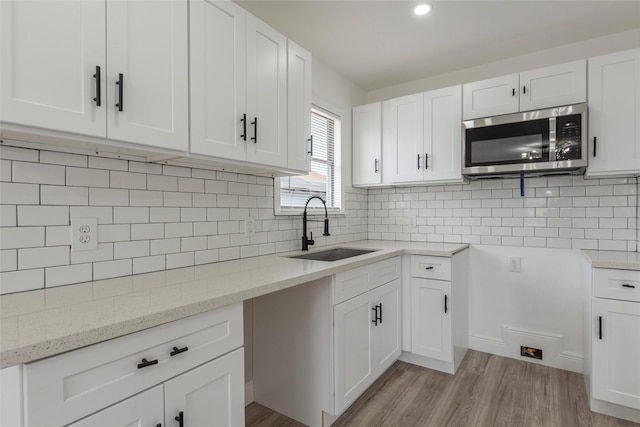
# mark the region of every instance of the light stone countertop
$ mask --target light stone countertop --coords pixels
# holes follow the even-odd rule
[[[619,269],[630,270],[640,270],[640,252],[634,252],[613,251],[591,250],[583,250],[582,253],[589,261],[592,267],[597,268]]]
[[[368,254],[333,262],[302,260],[287,258],[303,251],[262,256],[177,269],[31,291],[0,296],[0,369],[33,361],[107,340],[294,286],[395,256],[409,254],[449,257],[468,248],[468,244],[373,241],[368,240],[341,244],[332,247],[367,248],[377,250]],[[332,248],[328,246],[314,249],[310,252]]]

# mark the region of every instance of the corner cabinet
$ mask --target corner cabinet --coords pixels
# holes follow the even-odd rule
[[[586,77],[586,60],[580,60],[572,62],[509,75],[470,83],[463,85],[463,119],[467,120],[511,113],[585,102],[587,98]]]
[[[405,260],[403,268],[406,276],[411,278],[404,284],[403,319],[403,352],[401,360],[452,374],[457,370],[465,355],[468,348],[468,249],[450,257],[440,257],[412,255]]]
[[[640,174],[640,48],[592,58],[588,60],[589,74],[589,145],[588,166],[586,172],[587,177],[632,176]]]
[[[394,257],[345,271],[332,276],[253,299],[253,381],[255,401],[304,424],[314,427],[329,425],[389,367],[396,361],[401,352],[401,257]]]
[[[244,365],[242,304],[235,304],[49,358],[23,365],[24,427],[48,425],[53,426],[71,425],[77,427],[147,425],[174,425],[180,418],[189,420],[191,425],[210,425],[235,427],[244,424]]]
[[[585,288],[584,333],[584,376],[590,401],[591,410],[635,422],[640,422],[640,351],[640,275],[640,271],[592,268],[585,259],[582,269]]]
[[[131,1],[109,2],[102,1],[88,2],[74,0],[62,3],[4,1],[1,6],[2,38],[2,73],[1,88],[2,122],[86,135],[187,152],[189,139],[188,116],[188,32],[187,1],[143,2]]]
[[[382,184],[383,180],[382,161],[382,102],[375,103],[354,107],[352,113],[352,131],[353,135],[352,140],[353,153],[352,158],[352,182],[354,186],[370,186]]]
[[[383,139],[385,171],[385,181],[392,183],[447,183],[462,182],[461,165],[461,110],[462,106],[461,85],[393,99],[383,103]]]

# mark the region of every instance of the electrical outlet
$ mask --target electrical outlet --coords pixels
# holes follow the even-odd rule
[[[411,227],[416,227],[417,225],[417,215],[414,213],[409,213],[407,217],[408,217],[408,226]]]
[[[521,272],[521,258],[519,257],[510,257],[509,260],[509,271],[512,272]]]
[[[71,251],[74,252],[96,250],[97,248],[97,218],[71,218]]]
[[[255,219],[251,217],[246,217],[244,220],[244,233],[245,237],[250,237],[255,236]]]

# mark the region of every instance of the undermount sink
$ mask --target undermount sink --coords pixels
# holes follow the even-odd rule
[[[302,255],[292,256],[289,258],[323,261],[331,262],[366,254],[377,251],[372,249],[362,249],[340,248],[335,248],[326,250],[308,253]]]

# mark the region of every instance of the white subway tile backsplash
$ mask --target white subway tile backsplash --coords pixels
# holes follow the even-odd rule
[[[48,288],[63,285],[91,281],[93,277],[93,267],[91,263],[84,264],[79,264],[54,267],[49,267],[45,269],[45,286]]]
[[[177,177],[172,176],[156,175],[147,175],[147,190],[170,191],[178,191],[178,181]]]
[[[162,175],[162,165],[158,164],[129,161],[129,171],[132,172]]]
[[[32,162],[38,162],[39,158],[39,151],[37,150],[14,147],[5,145],[0,145],[0,158],[3,159],[23,161]]]
[[[150,252],[150,245],[149,241],[145,240],[137,241],[118,242],[114,243],[114,259],[132,258],[143,257],[149,256]]]
[[[98,247],[96,250],[86,251],[81,251],[71,252],[71,264],[89,263],[93,262],[104,261],[113,259],[113,243],[109,242],[110,243],[98,243]]]
[[[110,188],[118,188],[135,189],[142,190],[146,189],[146,174],[129,172],[113,171],[113,169],[110,173]]]
[[[125,189],[117,189],[95,188],[89,188],[89,204],[95,206],[129,206],[129,191]]]
[[[30,226],[53,225],[69,225],[69,206],[36,206],[26,205],[24,206],[18,206],[17,210],[18,222],[18,226]]]
[[[50,151],[41,151],[39,160],[41,164],[42,163],[55,164],[60,165],[67,166],[88,167],[88,159],[86,155],[82,155],[58,152]]]
[[[92,169],[76,167],[66,167],[66,185],[69,186],[94,187],[109,187],[109,170]]]
[[[31,247],[41,247],[45,245],[45,227],[2,227],[0,230],[0,249],[28,248]]]
[[[204,179],[199,179],[180,177],[178,180],[178,192],[204,193],[205,188]]]
[[[135,258],[133,260],[133,274],[138,274],[151,272],[155,271],[166,270],[166,265],[165,261],[166,259],[165,255],[158,255],[149,257]]]
[[[205,192],[215,194],[228,194],[228,181],[221,181],[217,180],[215,181],[209,180],[205,180]]]
[[[166,265],[167,269],[179,268],[182,267],[193,266],[195,257],[194,256],[194,252],[183,252],[181,253],[170,254],[166,255]]]
[[[99,157],[89,156],[88,161],[89,168],[115,170],[124,171],[128,171],[128,161],[122,160],[103,157]]]
[[[0,205],[0,227],[15,227],[17,224],[17,219],[16,212],[17,210],[15,205]]]
[[[47,226],[45,232],[46,240],[45,242],[46,246],[56,246],[71,245],[71,226]]]
[[[164,206],[173,207],[192,207],[192,193],[168,192],[163,192],[164,202]]]
[[[207,236],[201,236],[199,237],[186,237],[181,239],[181,251],[184,252],[197,251],[202,250],[206,250],[208,246],[207,240]]]
[[[216,178],[216,171],[201,169],[192,169],[191,177],[195,178],[199,178],[204,179],[215,180]]]
[[[58,246],[56,247],[50,247],[32,248],[18,249],[18,269],[23,270],[44,267],[56,266],[69,264],[70,260],[70,246]]]
[[[165,237],[164,235],[165,223],[155,223],[151,224],[131,224],[131,240],[142,240],[161,239]]]
[[[0,160],[0,181],[9,182],[10,182],[12,178],[11,161],[9,160]]]
[[[208,250],[196,251],[194,261],[195,265],[200,265],[202,264],[218,262],[219,260],[219,253],[218,249],[210,249]],[[267,253],[273,253],[274,251]]]
[[[114,224],[120,224],[124,223],[129,224],[145,223],[149,223],[150,217],[150,212],[148,207],[114,207]]]
[[[174,238],[170,239],[151,240],[151,255],[155,255],[172,253],[176,253],[180,252],[181,248],[181,243],[180,238]]]
[[[160,208],[150,207],[150,223],[180,222],[180,208],[173,207],[169,208],[164,207]]]
[[[33,269],[18,271],[0,273],[0,294],[4,294],[17,292],[21,292],[44,288],[45,284],[44,279],[44,271],[43,267],[38,269]]]
[[[167,175],[179,177],[191,177],[191,168],[169,165],[163,165],[163,175]]]
[[[163,193],[160,191],[134,190],[129,190],[129,206],[163,206]]]
[[[36,205],[40,203],[39,185],[35,184],[12,183],[6,182],[0,182],[0,203],[5,204],[26,205],[24,204]]]
[[[0,250],[0,272],[13,271],[17,270],[17,249],[9,249],[5,250]]]
[[[180,219],[181,222],[187,222],[206,221],[207,213],[206,208],[202,208],[198,207],[199,208],[181,208]]]
[[[80,207],[70,206],[70,218],[97,218],[97,224],[111,224],[113,221],[113,207]]]
[[[111,224],[107,224],[103,225],[98,225],[98,242],[102,243],[111,242],[126,241],[131,240],[131,229],[132,225],[126,224],[113,225]]]
[[[168,238],[193,236],[193,223],[166,223],[165,226],[165,237]]]
[[[73,205],[77,206],[88,205],[88,188],[78,187],[59,186],[47,185],[41,185],[41,192],[40,203],[44,205],[61,205],[68,206]]]
[[[128,276],[132,274],[132,259],[122,259],[113,261],[97,262],[93,264],[93,280],[101,280],[115,277]]]
[[[192,202],[194,207],[217,207],[217,198],[215,194],[209,194],[194,193],[192,196]]]

